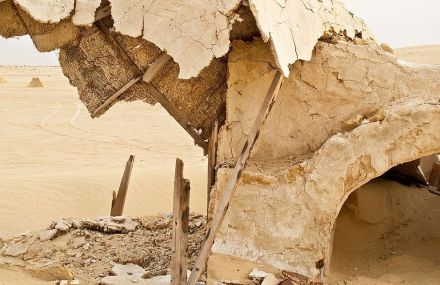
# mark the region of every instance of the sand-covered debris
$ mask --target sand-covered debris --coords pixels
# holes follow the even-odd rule
[[[44,86],[40,79],[38,78],[40,77],[33,77],[31,81],[27,86],[28,87],[44,87]]]
[[[8,83],[9,82],[5,79],[1,77],[0,78],[0,84]]]
[[[171,242],[172,236],[171,227],[172,217],[159,215],[134,219],[126,217],[107,217],[92,219],[62,219],[54,222],[45,230],[31,234],[27,233],[15,235],[9,234],[0,234],[0,264],[11,264],[25,268],[27,272],[39,278],[37,272],[42,273],[41,269],[49,266],[58,266],[58,271],[71,272],[74,278],[91,282],[98,282],[104,277],[114,275],[119,269],[115,268],[115,264],[142,268],[142,278],[148,278],[169,274],[171,255]],[[188,254],[190,265],[194,262],[205,235],[206,219],[203,215],[190,214]],[[49,238],[41,234],[49,230],[56,234]],[[14,254],[6,254],[12,250]]]

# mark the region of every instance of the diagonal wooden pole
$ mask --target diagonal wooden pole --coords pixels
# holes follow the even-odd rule
[[[113,190],[113,195],[111,211],[110,216],[121,216],[123,213],[128,187],[132,170],[134,162],[134,155],[130,155],[130,156],[127,162],[118,192],[117,197],[115,192]]]
[[[188,133],[194,140],[197,145],[203,148],[205,154],[207,153],[208,145],[205,141],[202,136],[198,134],[196,130],[191,127],[189,123],[176,106],[175,106],[158,90],[154,87],[151,83],[154,78],[171,58],[170,56],[164,53],[162,55],[155,59],[155,61],[151,64],[146,72],[140,78],[139,76],[133,79],[121,88],[127,89],[142,79],[146,84],[147,90],[167,111]],[[133,69],[134,73],[141,74],[140,70],[119,43],[111,34],[109,30],[101,23],[98,20],[95,24],[104,35],[112,46],[124,60]],[[95,116],[101,111],[119,97],[123,92],[116,91],[121,94],[113,95],[105,102],[106,106],[102,106],[92,114],[92,118]]]
[[[250,156],[252,150],[258,137],[263,125],[267,118],[279,92],[283,78],[281,71],[277,70],[271,85],[265,98],[261,106],[250,133],[235,166],[231,177],[219,204],[212,221],[210,229],[196,261],[188,281],[188,285],[195,285],[199,279],[205,268],[215,237],[221,226],[229,205],[231,199],[240,182],[242,172]]]

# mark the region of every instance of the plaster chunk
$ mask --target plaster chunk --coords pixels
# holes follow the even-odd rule
[[[100,6],[101,2],[101,0],[76,0],[75,13],[73,17],[72,18],[72,22],[76,25],[92,25],[95,20],[95,15],[96,9]]]
[[[255,17],[265,43],[270,40],[278,66],[283,72],[286,77],[290,74],[289,65],[294,63],[298,60],[310,60],[312,55],[312,51],[318,40],[327,30],[337,34],[343,32],[348,38],[353,39],[357,36],[367,39],[372,39],[372,35],[367,29],[363,21],[350,13],[341,1],[334,1],[326,0],[322,1],[314,0],[309,1],[303,0],[287,0],[282,2],[274,0],[249,0],[250,7]]]
[[[214,57],[221,57],[229,51],[229,35],[231,28],[229,16],[239,4],[240,0],[215,0],[203,1],[199,0],[187,1],[176,1],[168,0],[164,1],[144,0],[111,0],[115,31],[134,37],[141,36],[169,54],[180,67],[179,78],[186,79],[197,76],[200,71],[209,64]]]
[[[440,84],[437,80],[440,68],[426,65],[412,66],[402,65],[395,56],[376,47],[362,46],[346,43],[331,44],[319,42],[314,51],[314,57],[310,62],[298,63],[291,67],[291,75],[284,81],[277,99],[251,155],[251,161],[291,160],[296,161],[309,157],[332,135],[355,128],[365,120],[376,121],[383,117],[383,107],[394,101],[419,96],[426,98],[435,98],[440,91]],[[258,41],[251,43],[233,41],[233,49],[229,55],[229,74],[226,101],[227,106],[225,127],[220,130],[218,157],[219,162],[234,160],[238,157],[264,98],[262,90],[268,90],[274,74],[273,61],[268,44]]]
[[[54,0],[50,1],[44,0],[14,0],[20,7],[32,16],[35,20],[45,23],[57,23],[64,19],[68,17],[73,10],[74,10],[75,0]]]

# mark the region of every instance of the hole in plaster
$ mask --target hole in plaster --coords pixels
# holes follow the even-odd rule
[[[322,269],[324,266],[324,259],[322,259],[318,261],[317,260],[316,265],[315,263],[317,269]]]
[[[426,171],[426,166],[421,166],[423,159],[414,161],[412,167],[405,166],[407,171],[392,169],[384,175],[369,182],[358,189],[349,196],[342,207],[336,221],[328,282],[334,283],[349,279],[351,284],[440,284],[440,197],[429,192],[429,175],[434,175],[434,171]],[[425,171],[420,172],[426,176],[428,186],[424,185],[413,169],[425,167]]]

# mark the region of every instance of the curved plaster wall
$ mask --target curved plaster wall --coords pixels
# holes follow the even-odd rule
[[[244,173],[244,183],[239,188],[234,196],[221,231],[216,240],[214,247],[214,253],[231,255],[258,263],[268,264],[276,268],[296,272],[309,277],[318,277],[325,273],[329,264],[331,251],[332,231],[340,209],[348,195],[364,184],[396,165],[440,151],[440,102],[436,101],[424,101],[413,99],[388,108],[384,118],[379,121],[366,123],[347,133],[340,133],[330,137],[312,157],[300,163],[291,165],[278,165],[264,169],[257,166],[251,167]],[[227,182],[230,169],[221,169],[218,173],[218,190]],[[324,270],[316,269],[316,262],[324,260]]]

